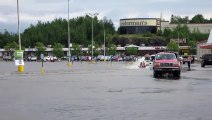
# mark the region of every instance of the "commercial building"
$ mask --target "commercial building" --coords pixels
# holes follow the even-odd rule
[[[159,18],[129,18],[127,19],[120,19],[120,34],[141,34],[147,32],[153,33],[157,33],[157,31],[162,30],[162,31],[166,28],[172,29],[176,28],[178,24],[171,24],[169,23],[171,22],[162,20]],[[190,23],[186,24],[181,24],[183,27],[183,25],[187,25],[187,26],[191,32],[193,31],[197,31],[197,30],[201,33],[209,33],[212,28],[212,24],[210,23],[197,23],[199,24],[193,23]]]
[[[186,24],[181,24],[182,26],[186,25],[192,33],[192,31],[197,31],[197,30],[201,33],[207,33],[205,34],[210,33],[210,31],[212,28],[212,24],[210,23],[201,23],[203,24],[199,23],[190,23]],[[178,24],[170,24],[169,21],[161,21],[161,28],[162,32],[165,28],[173,29],[176,28]]]
[[[161,20],[160,18],[130,18],[128,19],[120,19],[120,34],[142,34],[148,32],[155,34],[156,33],[160,30],[162,31],[167,28],[171,29],[171,30],[175,29],[178,25],[179,24],[172,24],[168,21]],[[196,24],[192,23],[193,24],[187,23],[189,24],[181,24],[182,26],[186,25],[192,33],[194,31],[198,31],[201,33],[208,34],[212,28],[212,24],[210,23],[200,23]],[[208,46],[199,48],[201,46],[207,42],[207,40],[205,41],[199,42],[197,45],[197,51],[198,57],[205,53],[212,53],[212,47],[211,47],[207,45]],[[176,41],[177,42],[178,42],[180,46],[180,54],[188,54],[189,52],[189,47],[187,44],[186,39],[182,38],[176,39]],[[212,42],[211,45],[212,46]]]
[[[158,29],[159,31],[161,27],[160,19],[158,18],[132,18],[130,19],[121,19],[120,22],[120,34],[141,34],[147,32],[153,33],[157,33]]]
[[[197,57],[199,58],[204,54],[212,54],[212,31],[211,29],[209,36],[207,40],[204,40],[197,43]]]

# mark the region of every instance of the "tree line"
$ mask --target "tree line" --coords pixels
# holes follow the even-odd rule
[[[171,18],[170,23],[173,24],[180,24],[195,23],[212,23],[212,18],[208,19],[204,18],[205,17],[201,14],[198,14],[196,15],[190,19],[189,18],[188,16],[183,17],[174,15],[171,15]]]
[[[111,44],[113,36],[116,32],[114,27],[113,22],[105,17],[101,20],[100,20],[96,17],[93,18],[87,15],[86,16],[74,18],[69,21],[70,25],[70,29],[71,43],[74,43],[78,44],[83,45],[86,47],[91,44],[92,34],[92,18],[93,20],[93,38],[96,44],[102,45],[103,44],[104,36],[104,29],[106,34],[106,40],[107,38],[106,44]],[[35,25],[30,25],[30,27],[24,30],[24,31],[21,35],[22,46],[26,48],[33,48],[35,47],[37,42],[42,42],[45,46],[49,45],[53,45],[55,43],[60,43],[65,46],[63,47],[68,47],[68,41],[67,43],[68,35],[68,23],[66,19],[58,18],[60,19],[56,19],[51,22],[45,22],[37,21],[39,22]],[[4,48],[8,42],[17,42],[18,44],[18,38],[17,34],[13,34],[6,31],[4,33],[0,33],[0,48]]]

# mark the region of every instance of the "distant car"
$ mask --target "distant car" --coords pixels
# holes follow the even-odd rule
[[[130,62],[131,61],[135,61],[135,56],[131,56],[133,55],[129,56],[124,56],[123,61]]]
[[[171,73],[174,75],[172,76],[178,77],[180,76],[181,70],[181,64],[179,60],[175,54],[176,53],[171,53],[161,52],[163,53],[159,53],[155,55],[155,60],[153,62],[153,75],[155,78],[162,74],[167,73]]]
[[[96,59],[98,61],[104,61],[104,57],[105,59],[104,55],[98,55]]]
[[[108,55],[110,56],[105,56],[105,60],[107,61],[111,61],[112,59],[112,55]]]
[[[50,62],[54,62],[58,60],[59,59],[55,56],[51,56],[50,58]]]
[[[3,58],[3,60],[7,61],[11,61],[12,60],[12,56],[4,55]]]
[[[116,56],[112,56],[112,61],[123,61],[123,58],[119,55],[114,55]]]
[[[205,65],[212,65],[212,54],[204,54],[201,58],[201,67],[205,67]]]
[[[81,56],[81,60],[84,61],[90,61],[91,60],[91,56]]]
[[[30,61],[37,61],[37,57],[35,56],[29,56],[28,59]]]

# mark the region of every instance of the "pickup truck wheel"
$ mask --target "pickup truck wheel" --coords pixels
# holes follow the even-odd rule
[[[155,71],[153,71],[153,77],[156,78],[158,77],[158,73]]]
[[[175,71],[173,74],[174,77],[179,77],[180,75],[180,71]]]

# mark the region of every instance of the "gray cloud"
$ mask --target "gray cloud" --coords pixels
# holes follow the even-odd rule
[[[212,14],[212,10],[211,6],[212,2],[211,0],[203,0],[205,1],[199,0],[146,0],[148,1],[135,0],[131,1],[127,0],[70,0],[70,17],[84,16],[87,12],[98,12],[100,15],[97,17],[101,18],[105,16],[113,21],[116,27],[120,26],[119,25],[119,19],[127,18],[132,17],[160,17],[161,11],[165,19],[169,21],[171,14],[182,16],[189,16],[190,18],[197,14],[203,14],[206,18],[210,18]],[[31,24],[36,24],[38,20],[45,21],[50,21],[56,18],[67,18],[67,4],[68,0],[19,0],[20,10],[20,15],[22,31],[26,28]],[[1,1],[0,6],[0,28],[8,29],[9,31],[16,32],[17,27],[17,22],[16,1],[12,0],[8,0],[6,1]]]

